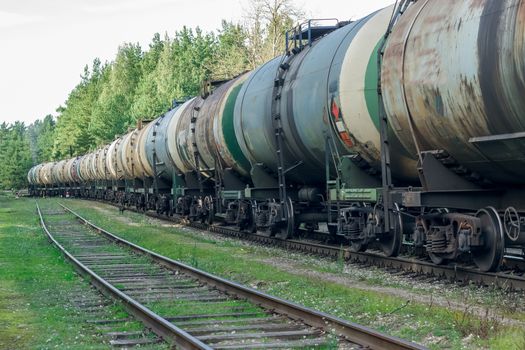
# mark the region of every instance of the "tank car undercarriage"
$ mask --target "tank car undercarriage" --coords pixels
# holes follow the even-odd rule
[[[324,233],[327,242],[346,244],[354,251],[364,251],[372,247],[380,250],[387,256],[397,256],[403,247],[422,256],[427,256],[434,264],[470,260],[482,271],[496,271],[503,263],[508,249],[516,249],[523,254],[525,250],[525,213],[517,209],[524,192],[519,190],[500,192],[481,190],[456,190],[452,192],[419,188],[394,188],[388,192],[392,203],[388,223],[390,230],[385,229],[385,214],[382,188],[352,189],[346,188],[332,191],[325,200],[320,189],[306,188],[296,191],[289,189],[290,198],[282,204],[277,197],[263,199],[260,193],[275,194],[275,189],[247,188],[241,191],[223,189],[216,195],[211,181],[205,181],[200,188],[154,188],[153,181],[149,179],[130,181],[100,181],[90,184],[47,188],[31,187],[30,194],[37,196],[52,196],[73,197],[100,200],[116,204],[122,209],[131,208],[140,211],[151,211],[168,216],[175,215],[188,220],[211,224],[231,226],[247,233],[290,239],[300,237],[307,237],[309,232],[315,231],[316,237]],[[447,204],[455,203],[455,208],[443,206],[444,197]],[[493,206],[500,203],[508,206],[498,210]]]

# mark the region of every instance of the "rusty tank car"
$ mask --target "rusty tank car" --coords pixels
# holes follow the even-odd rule
[[[215,219],[247,232],[293,239],[299,231],[323,233],[330,239],[345,243],[358,252],[376,246],[389,256],[397,255],[403,243],[412,246],[439,264],[467,256],[483,271],[498,270],[509,251],[525,253],[525,148],[525,100],[521,98],[525,85],[525,0],[404,0],[356,21],[309,21],[287,32],[285,54],[231,80],[205,83],[200,96],[175,104],[170,111],[84,157],[33,167],[27,175],[33,194],[67,192],[111,201],[127,206],[214,223]]]

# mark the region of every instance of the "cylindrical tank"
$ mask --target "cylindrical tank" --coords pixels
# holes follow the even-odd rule
[[[171,183],[174,175],[180,173],[176,166],[172,156],[169,151],[168,143],[172,142],[176,144],[175,140],[176,136],[176,122],[172,122],[176,115],[180,115],[181,106],[174,108],[152,122],[151,121],[152,127],[149,129],[146,142],[146,151],[148,162],[152,167],[153,170],[154,165],[158,176]]]
[[[207,98],[198,97],[180,107],[174,118],[170,121],[169,128],[176,125],[175,134],[169,133],[168,140],[169,149],[178,168],[183,172],[194,170],[201,170],[205,176],[207,169],[212,169],[216,167],[216,161],[221,161],[221,166],[225,168],[232,168],[244,176],[248,175],[250,170],[250,164],[243,154],[235,137],[233,122],[233,113],[236,99],[243,82],[247,79],[247,74],[218,86]],[[196,161],[196,153],[198,153],[199,165]],[[171,135],[177,135],[173,139]]]
[[[122,140],[121,136],[114,141],[111,143],[107,151],[106,156],[106,167],[108,174],[108,179],[110,180],[114,180],[118,179],[117,166],[117,150]]]
[[[153,164],[149,162],[148,157],[147,150],[147,146],[148,136],[153,129],[155,125],[156,120],[145,125],[140,131],[137,139],[136,146],[135,154],[137,158],[138,163],[140,163],[141,173],[138,174],[141,178],[154,176],[153,168]]]
[[[97,171],[98,149],[97,151],[92,152],[90,156],[89,167],[91,179],[91,181],[95,181],[98,180]]]
[[[208,135],[206,135],[206,140],[196,140],[200,142],[206,141],[211,143],[214,148],[214,152],[219,155],[222,160],[224,168],[232,168],[238,173],[244,176],[249,175],[250,168],[250,164],[242,152],[235,136],[234,123],[234,113],[235,103],[243,83],[245,82],[249,75],[248,73],[218,87],[207,100],[206,103],[210,107],[200,109],[207,111],[212,119],[210,123],[212,130],[208,130]]]
[[[126,151],[126,156],[129,170],[132,178],[145,178],[145,170],[140,159],[140,151],[139,153],[140,145],[140,141],[141,135],[145,129],[145,125],[143,123],[140,127],[132,131],[131,135],[128,149]]]
[[[122,151],[121,155],[122,159],[122,167],[124,171],[124,175],[126,179],[131,179],[134,177],[133,170],[134,166],[133,161],[133,142],[135,138],[135,129],[127,134],[123,141],[122,146]]]
[[[79,175],[82,182],[86,182],[91,181],[91,172],[89,169],[89,165],[91,161],[90,159],[91,157],[91,153],[86,154],[80,157],[79,170]]]
[[[213,117],[216,111],[218,102],[219,102],[224,90],[220,87],[205,99],[199,96],[194,99],[187,107],[182,109],[176,132],[178,143],[177,151],[178,157],[184,165],[185,171],[190,170],[194,170],[199,171],[208,169],[215,168],[215,163],[217,156],[217,148],[214,143],[213,134]],[[199,164],[197,164],[196,155],[198,155],[198,160]]]
[[[154,171],[156,168],[157,175],[170,182],[174,175],[177,171],[174,163],[168,153],[166,142],[166,135],[175,135],[169,133],[167,127],[171,119],[175,113],[176,109],[172,109],[150,123],[153,126],[148,130],[148,134],[146,137],[146,151],[145,151],[148,162],[151,166],[152,176],[154,176]]]
[[[92,165],[92,161],[93,153],[88,153],[90,154],[85,155],[85,171],[86,175],[82,178],[86,181],[91,181],[93,180],[93,176],[91,167]]]
[[[132,153],[131,157],[133,164],[133,177],[138,179],[142,179],[148,176],[145,169],[142,161],[141,160],[141,146],[145,143],[140,140],[145,138],[143,133],[147,128],[148,124],[145,122],[141,122],[139,128],[135,129],[133,138],[131,144],[132,148],[131,149]]]
[[[51,173],[52,183],[55,185],[59,184],[58,178],[59,166],[61,163],[62,162],[58,162],[56,163],[55,163],[51,170]]]
[[[82,181],[81,177],[80,176],[80,157],[75,157],[77,158],[73,158],[70,164],[69,175],[70,173],[71,182],[74,183],[81,183]]]
[[[44,176],[45,168],[47,164],[48,163],[43,163],[42,167],[40,168],[36,174],[37,178],[37,182],[42,185],[45,185]]]
[[[78,166],[79,170],[78,174],[82,182],[88,181],[90,180],[89,167],[89,154],[79,157],[79,162]]]
[[[53,166],[56,164],[53,162],[49,162],[44,164],[40,171],[40,182],[45,185],[52,185],[53,183],[52,172]]]
[[[382,83],[385,108],[395,132],[405,147],[414,155],[418,151],[445,150],[463,166],[495,182],[524,184],[525,160],[523,154],[525,140],[521,134],[525,129],[525,100],[522,95],[525,88],[525,2],[518,0],[427,0],[417,2],[408,9],[394,28],[386,46],[382,70]]]
[[[52,171],[53,181],[56,184],[60,184],[64,183],[63,174],[63,170],[66,163],[66,160],[62,160],[58,162],[57,162]]]
[[[30,185],[33,184],[32,179],[32,173],[35,167],[33,165],[33,168],[32,166],[28,172],[27,177],[26,176],[27,181]]]
[[[73,181],[71,174],[72,164],[74,160],[74,158],[67,160],[65,166],[64,165],[63,176],[66,184],[67,183],[72,183]]]
[[[105,149],[102,148],[95,150],[95,154],[93,158],[93,162],[92,166],[93,166],[94,177],[96,181],[103,180],[103,178],[100,173],[99,168],[99,167],[102,162],[103,165],[104,161],[102,160],[101,162],[101,157],[103,160],[104,156],[104,150]],[[104,172],[104,169],[102,169],[102,172]]]
[[[29,184],[32,185],[36,185],[35,172],[36,170],[40,165],[41,164],[34,166],[28,171],[27,179]]]
[[[280,98],[280,108],[277,112],[280,116],[283,132],[283,155],[285,168],[299,165],[286,175],[296,183],[317,184],[325,181],[325,149],[327,136],[333,134],[341,155],[358,154],[373,167],[380,169],[380,140],[377,101],[377,51],[392,13],[392,6],[334,31],[293,57],[286,74]],[[275,100],[274,87],[282,57],[278,57],[255,70],[243,85],[236,103],[234,117],[235,132],[238,142],[246,157],[252,164],[260,163],[276,172],[278,167],[278,158],[272,107]],[[396,175],[415,179],[415,163],[394,138],[392,142],[393,166]]]
[[[42,185],[44,185],[46,184],[44,178],[45,177],[44,175],[47,164],[48,163],[43,163],[43,165],[39,170],[37,174],[37,182]]]
[[[94,151],[95,152],[90,153],[89,158],[88,167],[91,181],[96,181],[97,179],[97,171],[96,167],[98,152],[98,150]]]
[[[281,59],[282,58],[278,57],[254,70],[242,87],[236,102],[234,114],[234,121],[235,135],[244,155],[252,164],[259,163],[263,163],[269,167],[277,168],[276,157],[276,150],[272,124],[271,105],[274,100],[272,97],[274,82]]]
[[[40,172],[45,163],[42,163],[35,167],[33,174],[34,183],[39,185],[43,185],[40,181]]]
[[[83,183],[90,180],[89,175],[90,177],[89,170],[89,154],[85,154],[87,155],[80,156],[79,167],[79,175],[81,178]]]
[[[117,149],[117,171],[120,175],[119,178],[126,179],[133,179],[132,167],[132,163],[128,157],[132,155],[131,144],[133,136],[133,132],[130,132],[123,136],[122,141]]]
[[[193,171],[195,168],[195,156],[192,141],[192,137],[191,123],[192,115],[195,111],[195,109],[200,107],[197,103],[202,100],[200,97],[191,99],[179,107],[174,113],[167,126],[167,138],[166,140],[170,156],[172,157],[177,169],[182,173]],[[206,168],[208,165],[203,162],[200,168]]]
[[[34,179],[34,183],[39,185],[43,185],[40,180],[40,172],[45,163],[41,163],[43,164],[39,164],[39,165],[37,168],[36,167],[33,175]]]
[[[108,177],[106,163],[106,159],[110,145],[107,145],[102,148],[98,150],[98,153],[96,163],[97,179],[102,180],[106,180]]]
[[[167,128],[167,144],[170,156],[178,170],[183,173],[195,170],[201,171],[205,175],[212,175],[205,170],[215,168],[216,160],[220,160],[223,167],[233,168],[239,173],[245,176],[249,174],[250,166],[248,161],[244,156],[234,136],[233,113],[235,102],[242,84],[246,79],[246,75],[223,84],[216,89],[207,98],[197,97],[180,106],[169,121]],[[198,153],[199,165],[196,161],[196,153]]]
[[[33,184],[38,185],[42,185],[41,181],[40,183],[40,178],[39,174],[44,164],[42,163],[43,164],[38,164],[38,165],[32,168],[32,172],[30,174],[30,178],[31,178],[30,182]]]
[[[45,163],[41,163],[35,170],[34,175],[34,182],[39,185],[44,185],[42,181],[41,180],[41,174],[40,176],[43,166],[44,168]]]
[[[67,158],[59,163],[58,170],[58,181],[60,184],[64,184],[68,182],[67,180],[66,171],[68,162]]]

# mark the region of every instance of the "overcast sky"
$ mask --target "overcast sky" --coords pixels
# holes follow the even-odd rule
[[[219,29],[222,19],[241,22],[249,0],[0,0],[0,122],[21,120],[29,123],[48,114],[56,115],[55,109],[65,102],[68,94],[80,80],[83,67],[97,57],[104,61],[113,59],[119,44],[126,42],[138,42],[145,48],[155,32],[171,34],[185,25],[191,27],[199,26],[207,31]],[[308,15],[317,18],[335,17],[341,20],[360,17],[394,2],[394,0],[296,0],[296,4],[301,6]]]

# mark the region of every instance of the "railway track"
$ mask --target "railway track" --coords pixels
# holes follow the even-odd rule
[[[437,265],[429,261],[406,256],[387,257],[377,252],[355,252],[337,245],[331,245],[301,240],[284,240],[277,237],[270,237],[246,233],[231,227],[197,222],[191,222],[174,217],[159,214],[150,211],[144,212],[126,206],[126,210],[137,212],[155,218],[180,223],[190,227],[244,240],[264,245],[269,245],[300,252],[334,258],[344,257],[346,261],[367,266],[374,266],[388,270],[399,271],[443,279],[453,282],[465,284],[471,283],[483,286],[492,286],[507,290],[525,291],[525,266],[523,261],[509,261],[510,264],[514,264],[515,268],[511,268],[498,272],[481,272],[474,265],[453,263],[446,265]],[[119,207],[115,203],[101,202]]]
[[[42,211],[37,203],[37,209],[42,227],[48,237],[74,265],[78,272],[85,277],[104,294],[121,302],[129,313],[139,320],[159,337],[183,349],[311,348],[368,349],[423,349],[423,347],[281,299],[218,277],[184,264],[159,255],[122,239],[111,233],[91,223],[70,209],[62,205],[63,211]],[[137,332],[121,332],[120,336],[133,345],[133,337],[138,336]]]
[[[278,246],[285,249],[336,258],[343,256],[348,262],[377,267],[398,271],[402,270],[408,272],[421,275],[427,275],[448,280],[452,282],[465,283],[473,283],[484,286],[496,286],[505,289],[525,291],[525,272],[510,270],[495,273],[478,271],[474,266],[468,267],[456,264],[450,265],[437,265],[430,262],[406,257],[386,257],[380,253],[368,252],[353,252],[348,249],[331,245],[322,244],[296,240],[285,240],[274,237],[268,237],[248,234],[222,227],[197,223],[190,223],[191,227],[208,230],[208,231],[240,238],[266,245]]]

